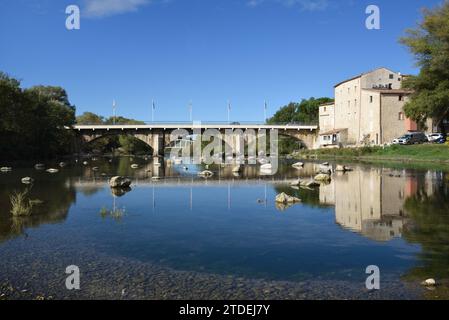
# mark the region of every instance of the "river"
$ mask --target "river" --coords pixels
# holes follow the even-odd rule
[[[351,172],[333,174],[331,182],[318,188],[292,188],[289,181],[312,178],[319,165],[309,161],[301,171],[291,167],[291,161],[283,161],[277,174],[273,176],[260,175],[258,166],[247,166],[241,175],[232,174],[231,167],[212,166],[214,177],[207,179],[198,177],[197,173],[204,168],[192,165],[155,166],[150,159],[121,157],[89,159],[87,164],[74,160],[54,174],[28,166],[0,174],[0,294],[7,299],[254,299],[435,299],[449,297],[446,281],[449,277],[449,176],[448,172],[377,165],[353,164]],[[30,199],[39,199],[31,217],[12,217],[10,199],[12,192],[29,188]],[[107,180],[116,174],[132,178],[131,190],[112,193]],[[80,290],[66,290],[66,267],[70,265],[78,266],[81,274]],[[378,266],[380,271],[380,290],[366,290],[366,268],[371,265]],[[289,207],[275,204],[275,198],[281,191],[300,198],[303,202]],[[432,290],[423,288],[420,283],[429,277],[437,279],[441,285]],[[28,186],[21,183],[21,177],[33,177],[34,183]],[[139,164],[139,168],[131,169],[133,163]]]

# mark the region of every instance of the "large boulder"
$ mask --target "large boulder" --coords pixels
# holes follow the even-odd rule
[[[276,196],[276,203],[289,204],[300,203],[301,201],[300,199],[292,196],[290,196],[283,192],[283,193],[280,194]]]
[[[325,174],[321,173],[317,175],[314,178],[315,181],[322,182],[327,182],[331,181],[331,176],[329,174]]]
[[[126,188],[130,187],[131,184],[131,180],[123,177],[121,176],[114,176],[116,177],[112,177],[109,182],[109,186],[112,188]]]

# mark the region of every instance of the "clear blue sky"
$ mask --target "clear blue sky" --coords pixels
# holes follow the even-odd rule
[[[227,120],[227,100],[232,101],[232,120],[263,120],[263,100],[269,101],[269,115],[288,102],[310,97],[333,96],[333,85],[342,80],[377,67],[384,66],[403,73],[416,73],[413,58],[397,41],[406,28],[415,26],[421,17],[421,8],[434,6],[442,1],[429,0],[188,0],[0,0],[0,70],[21,79],[24,87],[37,84],[62,86],[67,90],[71,101],[77,108],[77,115],[88,110],[109,117],[113,98],[117,101],[117,114],[143,120],[151,120],[151,99],[156,101],[155,120],[181,121],[189,119],[188,104],[192,99],[195,120]],[[70,4],[77,4],[81,10],[81,30],[69,31],[65,28],[65,7]],[[365,25],[365,8],[370,4],[377,4],[381,10],[381,30],[366,30]]]

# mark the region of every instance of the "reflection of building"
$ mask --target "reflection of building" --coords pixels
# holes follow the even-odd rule
[[[324,104],[319,108],[320,134],[320,146],[327,146],[338,145],[381,144],[390,143],[408,131],[414,131],[418,129],[416,123],[406,118],[403,108],[412,92],[402,89],[402,82],[405,76],[385,68],[380,68],[342,82],[335,86],[335,102]],[[432,129],[432,123],[428,122],[428,127]]]
[[[344,174],[336,174],[331,184],[320,187],[320,202],[336,206],[335,207],[336,222],[343,227],[360,233],[372,239],[380,241],[386,241],[402,235],[402,230],[405,223],[407,214],[404,210],[404,203],[407,198],[414,195],[418,190],[418,181],[416,177],[411,176],[385,173],[382,169],[373,169],[369,170],[358,170]],[[431,191],[431,187],[426,187],[427,191]]]

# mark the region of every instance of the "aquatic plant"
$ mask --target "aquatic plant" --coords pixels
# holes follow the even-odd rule
[[[16,217],[25,216],[30,216],[32,213],[32,209],[35,203],[28,198],[28,194],[29,190],[28,189],[22,192],[16,191],[11,195],[10,196],[11,210],[11,214]]]
[[[102,207],[100,210],[100,216],[103,218],[111,217],[113,219],[118,221],[122,219],[124,217],[125,213],[125,209],[117,208],[112,209],[114,210],[109,210],[105,207]]]

